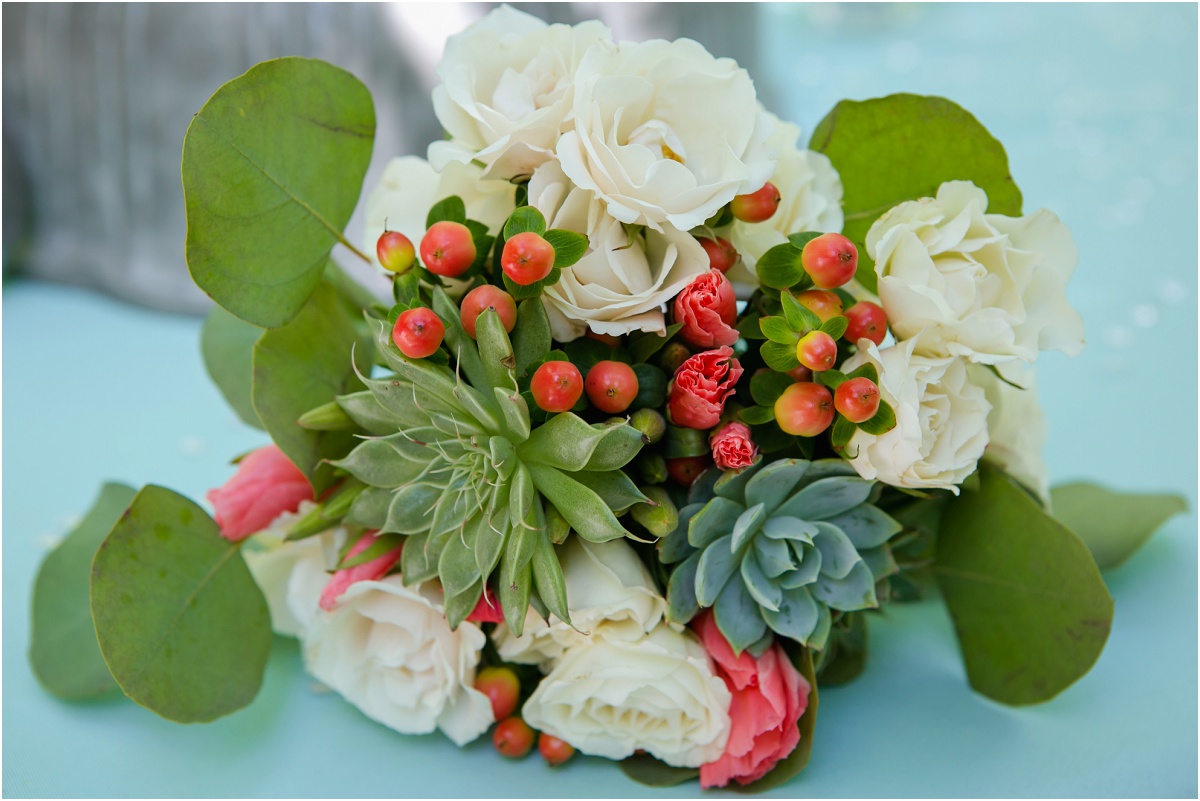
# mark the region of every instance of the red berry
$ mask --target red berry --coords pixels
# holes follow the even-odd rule
[[[843,305],[841,299],[833,292],[821,290],[806,290],[797,294],[796,298],[800,304],[815,314],[823,323],[836,316],[840,316],[843,312]]]
[[[546,412],[557,413],[569,411],[581,397],[584,385],[583,378],[577,367],[566,361],[549,361],[538,367],[531,379],[530,389],[537,406]]]
[[[783,431],[789,434],[808,437],[814,437],[826,430],[833,422],[835,414],[833,398],[827,387],[814,383],[802,382],[788,387],[775,403],[774,410],[777,423]]]
[[[436,223],[428,229],[420,244],[421,259],[428,270],[436,275],[450,277],[457,277],[466,271],[476,259],[476,248],[470,230],[463,224],[445,220]]]
[[[867,301],[859,301],[845,310],[844,315],[848,321],[848,326],[843,338],[856,343],[860,338],[867,338],[877,345],[881,344],[887,333],[887,318],[884,309],[877,304]]]
[[[739,255],[730,242],[723,238],[712,239],[708,238],[699,238],[699,242],[706,252],[710,263],[710,268],[725,273],[737,262]]]
[[[814,372],[824,371],[832,368],[836,360],[837,354],[837,345],[834,339],[824,331],[814,330],[805,335],[797,342],[796,355],[802,366]]]
[[[493,731],[492,739],[494,747],[503,756],[516,759],[525,757],[532,749],[534,742],[534,732],[520,717],[509,717],[500,722]]]
[[[519,285],[524,286],[532,284],[546,277],[552,270],[555,259],[555,251],[553,245],[535,232],[522,232],[505,241],[501,259],[501,267],[510,280]]]
[[[735,218],[744,222],[755,223],[765,221],[774,215],[781,201],[779,190],[769,181],[761,189],[749,194],[736,196],[731,202],[731,210]]]
[[[377,256],[381,266],[385,269],[395,273],[404,273],[413,265],[415,258],[415,250],[412,243],[404,234],[393,231],[385,231],[379,238],[377,242]]]
[[[667,459],[666,464],[668,475],[673,481],[685,488],[689,488],[694,482],[711,464],[711,456],[686,457]]]
[[[399,315],[394,325],[392,335],[393,341],[403,354],[409,358],[418,359],[428,357],[438,350],[443,340],[445,329],[441,320],[429,308],[419,307],[405,311]]]
[[[820,289],[832,289],[846,284],[854,277],[858,261],[857,248],[849,239],[839,233],[826,233],[811,240],[804,246],[801,257],[802,266],[812,279],[814,285]]]
[[[625,411],[636,397],[639,388],[636,374],[629,365],[621,362],[606,360],[599,362],[589,370],[585,383],[586,392],[593,405],[601,411],[613,414]]]
[[[843,382],[837,388],[834,395],[835,409],[853,423],[862,423],[874,417],[880,405],[880,394],[878,386],[872,381],[865,377],[856,377]]]
[[[495,720],[502,721],[510,717],[516,709],[519,701],[519,681],[514,671],[507,667],[486,667],[478,672],[475,682],[475,689],[487,696],[491,702]]]
[[[497,312],[506,332],[511,332],[515,326],[517,313],[516,304],[512,296],[500,288],[490,284],[485,284],[470,291],[463,299],[460,305],[461,320],[464,330],[474,339],[476,335],[476,323],[480,314],[489,309]]]
[[[802,381],[806,382],[812,380],[813,372],[808,368],[801,365],[787,371],[787,374],[795,381]]]
[[[575,754],[575,748],[561,739],[543,732],[538,736],[538,748],[539,752],[549,765],[553,767],[563,764]]]

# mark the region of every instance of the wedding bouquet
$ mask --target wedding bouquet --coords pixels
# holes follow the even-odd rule
[[[804,769],[815,734],[818,688],[847,682],[864,670],[871,614],[937,590],[953,617],[971,687],[991,699],[1016,706],[1049,700],[1091,669],[1108,636],[1114,606],[1098,570],[1121,561],[1183,504],[1173,496],[1124,496],[1087,484],[1048,489],[1033,366],[1041,350],[1080,351],[1084,326],[1064,292],[1078,257],[1069,230],[1047,209],[1025,214],[1002,147],[969,113],[944,98],[903,95],[836,105],[801,150],[799,129],[763,109],[747,72],[690,40],[617,43],[599,22],[552,26],[503,6],[448,42],[432,104],[448,135],[422,158],[395,158],[368,197],[361,250],[341,233],[357,204],[376,125],[371,96],[354,76],[323,62],[289,57],[263,63],[219,89],[190,124],[183,152],[188,268],[217,304],[201,335],[205,365],[235,412],[274,443],[238,458],[236,474],[207,496],[214,514],[167,488],[108,485],[82,525],[45,561],[35,587],[32,662],[42,684],[61,698],[82,698],[119,688],[138,703],[176,722],[210,721],[249,704],[260,686],[273,632],[300,639],[306,670],[371,718],[404,734],[440,731],[460,746],[486,734],[509,757],[538,748],[551,765],[581,753],[617,760],[638,781],[769,789]],[[376,287],[359,286],[330,257],[337,245],[375,266]]]

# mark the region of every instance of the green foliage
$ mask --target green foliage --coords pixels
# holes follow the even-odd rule
[[[347,72],[320,60],[285,58],[263,62],[220,88],[193,119],[184,142],[182,172],[187,218],[186,258],[195,283],[232,314],[255,325],[271,328],[285,324],[298,313],[320,280],[333,245],[344,240],[341,232],[355,208],[371,154],[375,127],[374,105],[364,85]]]
[[[1007,157],[1001,144],[970,114],[953,102],[939,97],[898,94],[860,102],[845,100],[837,104],[813,132],[810,148],[828,156],[841,177],[844,188],[845,235],[859,247],[858,281],[873,292],[877,289],[876,275],[865,246],[866,232],[878,217],[901,202],[935,195],[939,184],[951,180],[971,180],[988,194],[990,213],[1020,215],[1021,195],[1010,174]]]
[[[752,376],[750,384],[750,392],[755,403],[765,407],[772,407],[788,387],[795,383],[791,377],[785,374],[772,371],[764,371]],[[765,422],[765,420],[756,420],[753,422]],[[768,419],[774,419],[772,409],[772,416]]]
[[[843,336],[848,327],[848,318],[841,316],[835,316],[820,324],[819,330],[827,334],[836,341]]]
[[[788,323],[796,332],[803,334],[822,327],[822,323],[819,317],[809,309],[801,304],[791,292],[784,291],[780,293],[780,301],[784,316]]]
[[[643,785],[654,787],[670,787],[699,777],[699,768],[681,768],[668,765],[648,754],[643,753],[630,756],[619,763],[622,770],[629,778]]]
[[[764,362],[771,369],[780,373],[784,373],[800,365],[796,354],[796,348],[794,344],[790,345],[772,341],[766,341],[760,347],[760,352]]]
[[[318,494],[330,486],[333,479],[332,470],[323,460],[337,458],[348,452],[354,443],[353,435],[344,431],[311,431],[295,424],[304,413],[341,395],[361,388],[349,357],[352,347],[362,362],[369,365],[370,340],[361,340],[348,312],[331,287],[321,284],[296,317],[282,327],[266,331],[254,345],[252,402],[259,418],[276,444],[307,476]]]
[[[552,340],[550,325],[543,305],[538,299],[523,301],[518,308],[517,320],[513,333],[513,344],[516,361],[515,374],[518,380],[525,376],[533,364],[541,362],[550,351]]]
[[[133,700],[165,718],[179,722],[210,721],[248,705],[259,691],[272,637],[266,601],[240,555],[238,546],[221,538],[217,525],[201,508],[173,491],[150,485],[140,491],[97,551],[91,571],[91,607],[101,652],[120,688]]]
[[[891,430],[897,423],[894,410],[886,401],[880,400],[879,406],[875,416],[864,422],[857,425],[868,434],[881,435]]]
[[[956,628],[971,686],[993,700],[1014,706],[1048,701],[1083,676],[1098,659],[1110,631],[1114,604],[1084,543],[1073,532],[1044,512],[1037,503],[1008,476],[985,463],[980,466],[980,488],[949,502],[941,519],[934,570]]]
[[[572,266],[586,254],[589,244],[587,235],[567,230],[553,229],[545,232],[543,236],[555,248],[555,255],[554,268],[563,269]]]
[[[757,262],[755,267],[760,283],[764,286],[776,289],[786,289],[798,284],[807,277],[801,262],[802,250],[788,241],[770,248]]]
[[[438,222],[447,221],[463,224],[467,224],[467,218],[465,204],[461,197],[453,194],[439,201],[432,206],[427,214],[425,225],[427,230]]]
[[[263,425],[253,407],[252,400],[252,357],[254,345],[264,330],[245,322],[216,305],[206,318],[201,333],[201,352],[207,372],[230,406],[242,421],[261,430]]]
[[[98,498],[80,523],[43,561],[36,578],[33,591],[30,659],[34,673],[43,687],[59,698],[77,700],[104,694],[118,688],[98,647],[92,616],[89,591],[92,561],[98,547],[135,497],[135,490],[122,484],[107,483],[102,488]]]
[[[639,332],[631,335],[629,341],[629,352],[634,363],[645,362],[667,344],[670,340],[682,327],[682,323],[676,323],[667,327],[662,335],[650,332]]]
[[[546,231],[546,221],[540,211],[530,206],[523,206],[515,209],[508,219],[503,227],[503,239],[510,239],[520,233],[532,232],[542,236]]]
[[[1118,566],[1143,544],[1168,518],[1187,511],[1187,501],[1180,496],[1171,494],[1144,494],[1115,492],[1094,484],[1079,482],[1059,486],[1051,489],[1051,509],[1054,516],[1080,536],[1087,546],[1100,569],[1105,570]]]

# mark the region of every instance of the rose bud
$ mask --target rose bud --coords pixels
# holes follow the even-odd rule
[[[739,470],[753,464],[758,452],[757,445],[752,441],[750,428],[746,424],[739,422],[730,422],[718,431],[711,441],[712,453],[716,466],[723,470]]]
[[[674,299],[674,320],[683,326],[679,333],[684,340],[695,347],[709,348],[734,344],[740,336],[734,326],[737,317],[736,298],[731,282],[719,271],[712,270],[697,277]]]
[[[272,445],[256,450],[240,461],[236,474],[223,486],[209,491],[206,497],[215,510],[214,518],[220,528],[221,536],[232,542],[237,542],[265,528],[283,512],[296,512],[302,501],[314,501],[313,490],[306,477],[278,447]]]
[[[687,359],[679,368],[669,387],[668,416],[673,425],[696,429],[706,429],[714,427],[719,421],[726,399],[736,391],[736,384],[743,371],[731,348],[727,346],[703,352]]]

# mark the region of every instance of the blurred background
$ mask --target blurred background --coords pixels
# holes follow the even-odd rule
[[[369,724],[346,705],[310,692],[293,649],[276,656],[262,696],[250,710],[207,727],[174,727],[127,703],[77,707],[58,703],[37,688],[26,662],[29,593],[37,563],[108,478],[169,486],[196,499],[229,475],[228,457],[264,443],[264,434],[240,423],[208,382],[198,352],[199,317],[207,304],[186,273],[179,161],[186,125],[216,89],[260,60],[287,55],[322,57],[359,75],[375,97],[378,129],[368,191],[393,155],[418,154],[441,133],[428,98],[445,39],[487,12],[494,4],[3,4],[3,327],[4,729],[4,796],[179,795],[181,775],[196,796],[397,795],[401,775],[405,795],[544,793],[558,796],[638,794],[611,766],[583,762],[551,776],[473,749],[471,766],[438,738],[402,738]],[[1193,4],[874,4],[514,3],[554,23],[600,18],[622,39],[691,37],[748,68],[766,107],[802,126],[804,140],[837,101],[906,92],[947,96],[968,109],[1004,144],[1027,211],[1049,207],[1071,227],[1081,256],[1067,295],[1084,316],[1089,345],[1077,359],[1046,352],[1038,361],[1039,395],[1050,422],[1046,458],[1053,483],[1083,477],[1128,490],[1180,492],[1192,505],[1125,565],[1105,575],[1118,609],[1109,646],[1091,674],[1053,703],[1033,709],[1005,710],[967,692],[949,618],[937,603],[899,609],[872,631],[872,662],[859,683],[822,694],[821,734],[802,782],[776,792],[812,796],[1196,796],[1197,738],[1197,6]],[[327,749],[340,742],[334,771]],[[123,768],[138,753],[136,777]],[[688,785],[662,794],[695,794]]]

